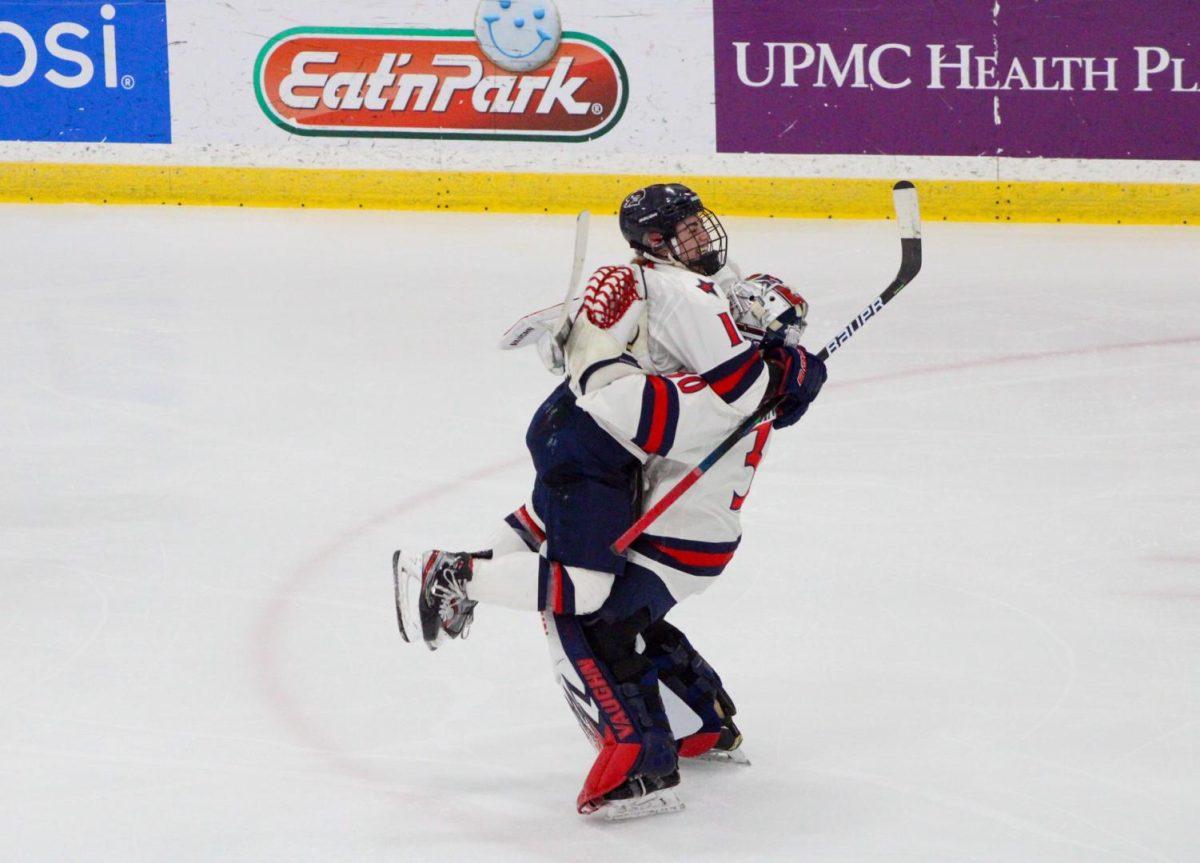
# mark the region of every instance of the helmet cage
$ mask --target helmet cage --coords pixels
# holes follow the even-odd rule
[[[671,235],[663,235],[672,257],[685,267],[706,276],[712,276],[724,267],[726,262],[728,238],[722,224],[715,214],[704,207],[692,214],[684,217],[674,224]]]

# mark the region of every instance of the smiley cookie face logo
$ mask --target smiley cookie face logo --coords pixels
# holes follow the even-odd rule
[[[498,66],[506,70],[516,72],[529,72],[547,63],[557,53],[562,35],[561,19],[553,0],[482,0],[477,8],[475,20],[475,33],[483,53]]]

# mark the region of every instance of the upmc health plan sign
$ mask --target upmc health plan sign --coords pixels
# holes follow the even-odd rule
[[[121,0],[114,2],[43,0],[0,0],[0,140],[77,142],[171,143],[171,125],[165,0]]]
[[[1200,0],[932,0],[922,4],[836,0],[714,0],[717,144],[718,152],[1049,157],[1200,160]]]

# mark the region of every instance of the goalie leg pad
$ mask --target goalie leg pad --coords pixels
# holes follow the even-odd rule
[[[736,713],[736,707],[726,691],[718,674],[702,657],[682,632],[665,620],[659,620],[646,629],[642,636],[646,644],[644,655],[655,665],[660,680],[695,712],[702,722],[700,729],[678,741],[679,754],[684,757],[698,757],[715,748],[725,751],[736,749],[740,745],[741,735],[732,718]]]
[[[598,619],[549,614],[544,615],[559,678],[569,705],[587,734],[600,751],[577,799],[577,809],[584,814],[596,811],[609,799],[629,799],[678,784],[677,757],[673,738],[659,692],[655,666],[635,651],[637,636],[651,620],[647,611],[615,624]]]

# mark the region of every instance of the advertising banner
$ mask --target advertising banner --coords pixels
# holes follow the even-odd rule
[[[115,2],[88,2],[84,0],[0,0],[0,140],[61,142],[171,143],[171,118],[165,0],[119,0]]]
[[[350,137],[464,138],[498,140],[589,141],[606,133],[619,121],[628,101],[628,82],[624,66],[614,50],[595,37],[570,31],[557,33],[540,66],[511,62],[512,70],[497,65],[491,34],[483,44],[475,30],[299,28],[282,32],[262,47],[253,76],[260,108],[276,125],[293,134]]]
[[[858,154],[1200,160],[1200,3],[1190,0],[1132,3],[1127,0],[935,0],[919,4],[814,0],[714,0],[714,43],[717,150],[724,153]]]

